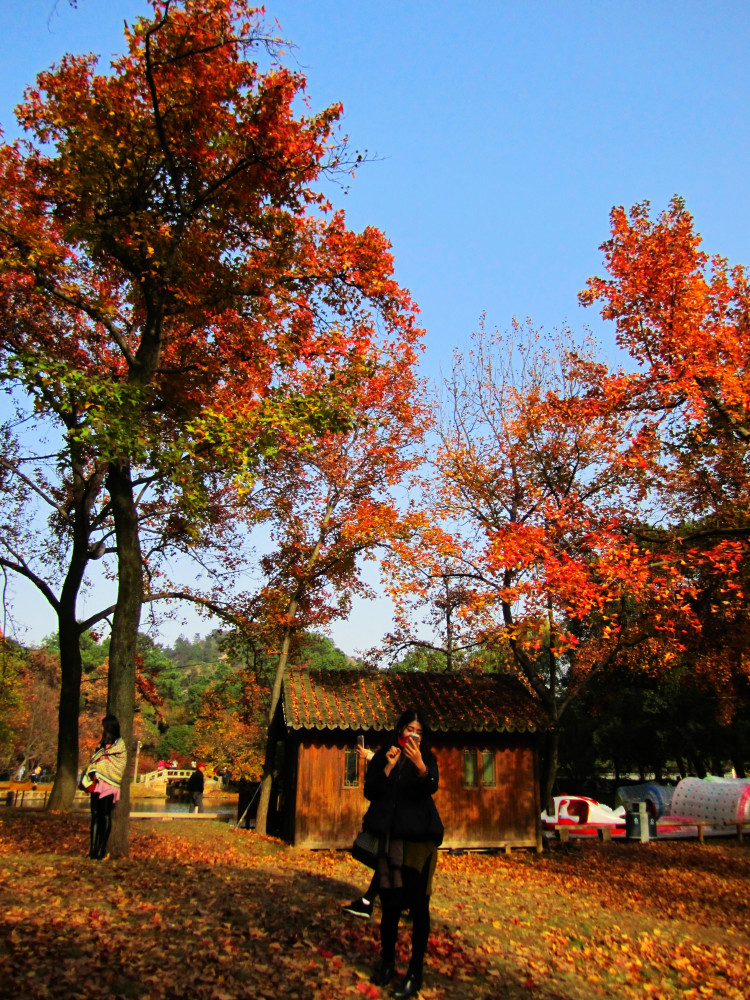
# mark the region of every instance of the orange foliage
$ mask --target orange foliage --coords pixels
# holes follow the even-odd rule
[[[52,402],[63,385],[80,400],[71,428],[106,455],[119,447],[135,460],[154,460],[148,434],[170,435],[174,447],[200,452],[207,444],[248,455],[259,436],[305,431],[341,420],[340,384],[319,382],[317,400],[306,400],[296,378],[340,355],[354,355],[373,340],[373,316],[378,314],[386,330],[415,340],[414,305],[393,278],[393,259],[385,236],[372,227],[355,234],[312,185],[328,172],[346,169],[346,144],[334,136],[341,105],[307,116],[292,113],[305,89],[304,77],[275,64],[263,74],[253,51],[276,50],[280,42],[265,30],[260,11],[245,0],[208,0],[166,3],[152,0],[153,16],[126,29],[127,53],[115,60],[110,75],[98,74],[93,57],[66,57],[55,69],[41,74],[18,111],[21,122],[41,147],[13,144],[0,147],[3,261],[0,276],[0,308],[15,319],[3,325],[2,349],[15,360],[15,374],[31,393]],[[352,321],[346,333],[330,324],[331,317]],[[136,412],[150,427],[133,424]]]
[[[409,542],[395,547],[402,566],[391,559],[392,590],[397,599],[412,600],[417,574],[429,572],[436,579],[447,572],[463,595],[455,613],[475,641],[497,648],[508,643],[521,669],[553,719],[558,709],[554,680],[549,682],[550,657],[564,665],[569,689],[617,652],[621,639],[625,601],[653,603],[661,598],[665,573],[655,570],[653,556],[632,537],[633,511],[647,504],[641,473],[631,474],[628,461],[635,452],[624,418],[597,405],[598,388],[606,373],[589,342],[577,344],[569,333],[546,339],[517,325],[507,338],[481,330],[474,337],[470,354],[455,358],[430,490],[430,506]],[[597,645],[597,655],[578,656],[583,633]]]
[[[265,727],[266,691],[260,688],[255,678],[245,674],[240,673],[211,684],[203,694],[199,716],[195,724],[195,752],[198,757],[210,760],[217,766],[226,767],[230,776],[235,780],[242,778],[257,780],[262,770],[266,731]]]
[[[674,197],[667,210],[652,221],[647,202],[633,207],[629,213],[618,207],[611,214],[611,238],[602,245],[608,277],[592,277],[581,297],[583,304],[601,303],[603,317],[615,321],[618,343],[639,363],[636,371],[612,375],[602,382],[598,405],[633,414],[639,422],[639,437],[652,445],[638,457],[647,473],[660,517],[660,530],[635,523],[633,537],[650,549],[656,566],[654,594],[662,606],[655,619],[657,629],[681,636],[681,644],[693,654],[697,670],[719,690],[732,685],[732,675],[746,675],[747,619],[743,582],[747,574],[747,546],[750,535],[750,463],[748,453],[750,438],[750,290],[745,270],[701,249],[701,239],[682,200]]]
[[[652,222],[647,201],[633,207],[628,214],[621,206],[611,212],[612,236],[602,247],[609,278],[591,277],[580,297],[583,305],[601,301],[603,318],[615,321],[619,343],[643,367],[641,372],[624,376],[612,387],[634,396],[636,403],[661,411],[681,406],[690,419],[708,428],[719,417],[723,432],[750,441],[750,344],[748,340],[750,289],[743,267],[730,268],[725,258],[709,255],[700,249],[701,237],[694,231],[693,220],[681,199],[674,197],[668,209]]]

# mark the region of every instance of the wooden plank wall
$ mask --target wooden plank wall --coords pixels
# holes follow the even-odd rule
[[[337,848],[350,847],[361,826],[362,817],[368,806],[363,793],[364,777],[364,761],[359,761],[359,788],[344,788],[344,775],[345,749],[352,746],[351,741],[332,744],[321,740],[304,739],[299,747],[297,761],[296,818],[293,844],[313,848]]]
[[[434,748],[440,771],[440,787],[434,799],[446,830],[443,847],[470,848],[516,846],[539,846],[539,801],[535,736],[510,734],[468,742],[436,743]],[[296,845],[311,848],[344,848],[350,846],[359,828],[368,804],[364,797],[364,762],[359,763],[359,788],[344,788],[344,751],[352,742],[338,739],[334,742],[329,737],[303,738],[297,752],[296,785],[293,796],[294,814],[286,827],[288,839]],[[496,750],[496,788],[464,788],[463,751],[466,746]]]
[[[471,744],[435,747],[440,773],[440,784],[435,801],[445,827],[444,847],[469,848],[519,846],[536,846],[538,841],[539,818],[535,744],[531,737],[510,735],[491,740],[479,738]],[[464,788],[464,749],[467,745],[478,750],[495,750],[496,787],[492,788],[478,787]]]

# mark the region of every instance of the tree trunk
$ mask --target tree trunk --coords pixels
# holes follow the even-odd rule
[[[268,810],[271,794],[278,736],[277,732],[276,711],[280,699],[284,674],[287,664],[292,635],[295,628],[295,620],[300,601],[303,596],[311,573],[318,559],[335,504],[333,494],[329,492],[323,517],[320,524],[318,537],[306,563],[297,588],[286,609],[286,623],[274,684],[269,712],[269,726],[258,810],[256,817],[255,831],[265,835],[267,831]]]
[[[445,650],[446,660],[446,672],[452,672],[453,668],[453,635],[452,614],[451,595],[450,590],[449,579],[447,576],[443,578],[445,594],[445,609],[446,631],[446,646]]]
[[[269,724],[263,771],[261,782],[258,806],[255,823],[255,832],[266,836],[268,832],[268,817],[274,776],[279,727],[276,716]]]
[[[267,835],[268,814],[272,788],[278,738],[277,707],[280,700],[284,673],[286,669],[292,633],[292,629],[288,626],[285,630],[276,673],[269,712],[268,733],[260,793],[255,825],[256,833]],[[297,607],[297,601],[293,599],[288,610],[288,616],[293,620]]]
[[[92,475],[87,481],[81,472],[82,467],[73,453],[72,463],[75,504],[72,532],[72,548],[70,560],[57,605],[58,635],[60,654],[61,684],[58,714],[58,742],[56,775],[47,806],[51,810],[67,810],[72,808],[77,785],[79,762],[79,723],[82,664],[80,648],[81,628],[77,619],[77,599],[90,558],[89,547],[91,532],[91,508],[101,488],[101,476]]]
[[[58,739],[56,775],[47,806],[50,810],[68,810],[72,808],[77,785],[79,761],[79,720],[82,667],[80,648],[80,634],[74,612],[72,618],[61,610],[58,616],[58,629],[61,671],[61,684],[58,713]]]
[[[109,843],[109,852],[114,858],[128,855],[130,792],[133,745],[133,728],[135,701],[135,676],[137,641],[141,615],[143,587],[143,570],[136,505],[133,493],[129,465],[124,462],[110,467],[107,483],[112,505],[117,544],[118,588],[112,628],[109,659],[107,711],[119,719],[122,737],[128,749],[129,760],[122,783],[120,800],[114,811],[112,831]]]
[[[552,799],[559,761],[559,728],[555,723],[545,735],[545,751],[540,769],[541,793],[541,801],[549,811],[549,805]]]

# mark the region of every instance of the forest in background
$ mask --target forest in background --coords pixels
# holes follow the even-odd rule
[[[160,760],[175,760],[183,767],[197,759],[228,770],[231,780],[260,777],[270,690],[276,659],[248,643],[237,644],[230,634],[215,631],[204,637],[178,638],[171,647],[157,643],[142,633],[139,640],[135,734],[140,743],[139,774],[155,769]],[[58,736],[57,710],[60,686],[60,663],[57,636],[51,635],[38,647],[26,649],[8,641],[0,646],[3,668],[0,689],[0,777],[12,777],[22,766],[28,775],[39,765],[48,781],[54,775]],[[80,744],[82,761],[90,755],[101,735],[101,719],[106,712],[109,640],[85,634],[82,639],[83,673],[80,710]],[[311,633],[300,638],[296,661],[315,668],[336,669],[357,665],[326,638]]]

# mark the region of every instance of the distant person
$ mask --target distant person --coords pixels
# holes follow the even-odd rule
[[[378,874],[374,872],[369,886],[364,895],[354,900],[342,908],[345,912],[355,916],[367,919],[372,915],[375,901],[378,896]],[[359,743],[355,749],[360,758],[368,762],[374,757],[374,751],[365,748],[363,744]]]
[[[203,772],[204,764],[198,764],[188,780],[187,787],[191,804],[195,813],[203,813],[204,776]]]
[[[125,743],[120,734],[120,723],[114,715],[106,715],[102,721],[102,737],[81,777],[80,786],[90,794],[91,821],[89,857],[94,860],[104,860],[108,856],[106,850],[112,823],[112,811],[120,797],[120,787],[127,763],[127,751]]]

